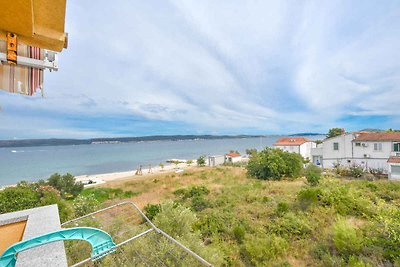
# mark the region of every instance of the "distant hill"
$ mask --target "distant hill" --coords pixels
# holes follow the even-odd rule
[[[145,141],[178,141],[182,140],[211,139],[223,139],[244,138],[259,137],[263,135],[223,135],[219,136],[213,135],[179,135],[163,136],[153,136],[131,137],[104,138],[78,139],[35,139],[13,140],[0,140],[0,147],[21,147],[44,146],[51,146],[72,145],[95,144],[118,143],[136,142]]]
[[[360,131],[371,132],[383,132],[386,130],[379,129],[368,128],[364,129],[360,130]]]
[[[297,134],[292,134],[288,136],[312,136],[321,135],[325,135],[327,134],[317,133],[295,133]]]

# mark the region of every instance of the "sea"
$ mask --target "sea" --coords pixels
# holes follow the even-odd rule
[[[263,137],[193,140],[171,141],[151,141],[135,142],[112,144],[100,144],[53,146],[19,147],[15,148],[0,148],[0,186],[16,184],[20,181],[36,181],[40,179],[46,179],[52,174],[57,172],[61,174],[70,173],[76,176],[128,171],[137,169],[140,164],[146,167],[151,164],[153,166],[157,166],[161,163],[167,165],[166,160],[171,159],[196,159],[201,155],[209,156],[216,155],[223,155],[231,150],[236,150],[243,154],[246,149],[255,148],[259,150],[271,145],[281,136],[267,136]],[[309,136],[308,139],[322,139],[322,136]]]

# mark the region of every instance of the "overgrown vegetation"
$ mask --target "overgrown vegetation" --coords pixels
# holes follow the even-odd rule
[[[103,188],[99,187],[95,188],[83,189],[83,184],[76,181],[74,176],[68,173],[63,175],[55,173],[46,180],[31,183],[27,182],[20,182],[15,186],[6,188],[0,192],[0,214],[10,212],[27,209],[54,204],[58,205],[61,222],[90,213],[100,207],[100,204],[108,200],[129,198],[137,194],[131,191],[124,191],[121,189]]]
[[[294,153],[286,152],[280,149],[265,148],[265,149],[257,153],[253,154],[248,163],[247,168],[248,174],[253,177],[264,180],[280,180],[284,177],[293,178],[297,178],[302,174],[303,166],[303,159],[300,154]]]
[[[165,198],[170,208],[186,207],[185,215],[180,217],[179,212],[174,214],[182,220],[168,216],[161,222],[155,219],[161,211],[164,202],[148,205],[145,210],[155,223],[180,240],[189,244],[200,237],[203,244],[201,248],[191,245],[217,266],[400,266],[400,184],[388,181],[347,180],[326,176],[319,179],[306,179],[275,181],[261,180],[246,177],[245,169],[230,167],[221,167],[210,170],[192,172],[190,176],[177,176],[165,182],[179,181],[178,185],[171,188],[171,195],[167,194]],[[194,235],[187,239],[177,233],[173,226],[186,218],[190,214],[195,215],[185,227],[190,228]],[[311,177],[315,175],[320,176],[320,169],[315,166],[306,168],[305,175]],[[199,210],[196,198],[206,202]],[[193,185],[179,185],[187,178]],[[203,249],[208,249],[210,253],[205,253]],[[175,202],[170,202],[171,197]]]
[[[7,205],[20,209],[35,206],[39,198],[39,203],[52,203],[59,200],[60,211],[68,215],[76,216],[87,213],[105,203],[121,199],[130,198],[143,207],[147,216],[159,227],[217,266],[400,266],[400,183],[383,180],[373,180],[337,178],[332,175],[321,176],[319,167],[310,165],[304,172],[306,178],[280,180],[276,181],[250,178],[247,174],[246,169],[239,167],[200,168],[179,174],[158,174],[155,178],[114,182],[109,184],[110,188],[98,187],[84,190],[73,200],[65,200],[59,191],[50,186],[24,183],[14,188],[0,191],[0,207],[3,211]],[[21,200],[13,202],[13,198]]]

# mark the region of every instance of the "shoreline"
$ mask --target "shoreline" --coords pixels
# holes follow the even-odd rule
[[[81,182],[84,183],[84,187],[91,187],[107,183],[112,181],[130,178],[138,178],[154,174],[176,171],[181,172],[187,168],[191,168],[196,166],[196,160],[191,160],[194,162],[189,166],[187,165],[186,160],[180,159],[170,159],[173,160],[177,160],[181,162],[177,164],[165,164],[162,169],[159,165],[152,167],[150,171],[149,168],[142,168],[142,174],[136,174],[137,170],[124,171],[116,172],[103,173],[99,174],[87,174],[74,176],[77,182]],[[0,186],[0,191],[1,191],[9,187],[13,187],[17,186],[17,182],[16,184],[4,185]],[[88,183],[90,179],[94,183]],[[32,181],[33,184],[36,181]]]
[[[136,179],[134,178],[139,178],[150,175],[175,171],[176,172],[181,172],[189,168],[196,166],[195,159],[189,167],[184,161],[176,165],[174,164],[167,164],[162,168],[159,166],[152,167],[151,170],[148,168],[142,168],[142,174],[136,174],[137,170],[135,170],[120,172],[105,173],[101,174],[83,175],[75,176],[76,181],[84,183],[85,187],[91,187],[107,183],[112,181],[126,179],[131,178]],[[94,183],[87,183],[91,181]]]

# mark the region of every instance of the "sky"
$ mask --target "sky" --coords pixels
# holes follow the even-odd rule
[[[0,139],[47,138],[76,138],[183,134],[288,134],[300,132],[326,133],[331,127],[342,127],[349,131],[367,128],[400,128],[400,1],[302,1],[186,0],[76,1],[68,0],[67,4],[66,31],[69,35],[68,49],[63,50],[59,57],[59,72],[45,72],[44,97],[38,94],[33,97],[13,95],[0,91]]]

